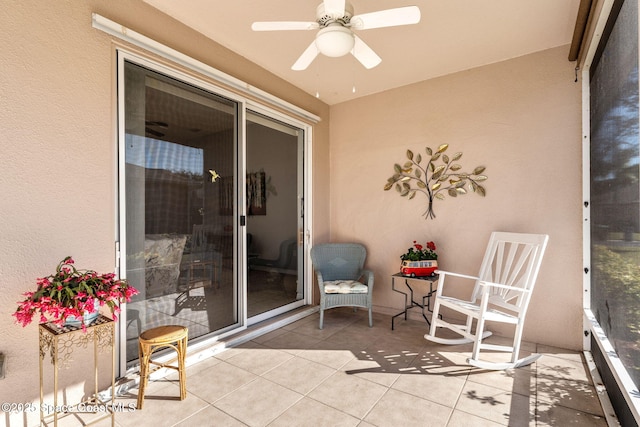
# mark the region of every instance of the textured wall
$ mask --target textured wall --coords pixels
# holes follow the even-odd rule
[[[115,46],[122,43],[91,26],[91,13],[95,12],[120,23],[322,117],[314,134],[314,168],[325,177],[328,173],[328,106],[151,8],[138,0],[45,2],[37,0],[9,1],[0,8],[0,43],[2,50],[0,61],[0,123],[1,135],[0,173],[2,237],[0,243],[0,328],[1,336],[0,351],[6,355],[7,370],[5,379],[0,380],[0,401],[27,402],[38,398],[38,343],[37,326],[33,324],[24,329],[14,324],[11,316],[22,293],[35,288],[35,278],[50,274],[61,259],[68,255],[74,256],[79,267],[105,272],[115,270],[114,246],[117,230],[117,184],[115,124]],[[324,236],[328,235],[328,205],[317,204],[315,228]],[[11,416],[11,426],[23,425],[27,420],[20,415]],[[317,189],[320,194],[328,195],[328,182],[319,182]],[[0,427],[8,421],[3,413],[0,417]],[[28,425],[38,424],[32,418]]]
[[[389,275],[399,270],[399,257],[414,241],[436,241],[441,269],[476,274],[491,231],[498,230],[550,234],[550,241],[530,307],[525,334],[527,340],[577,349],[581,348],[582,336],[581,111],[580,84],[574,82],[573,64],[566,60],[567,46],[546,51],[424,82],[334,106],[331,111],[331,208],[332,240],[364,242],[369,252],[368,264],[377,274],[374,303],[379,311],[398,312],[403,304],[403,297],[391,290]],[[487,166],[486,199],[471,193],[459,198],[434,202],[436,220],[427,220],[421,215],[427,208],[426,197],[420,193],[412,201],[402,197],[393,189],[384,193],[383,186],[393,173],[393,163],[404,163],[407,148],[425,155],[424,146],[435,148],[444,143],[451,144],[448,153],[464,152],[459,162],[467,171],[479,165]]]

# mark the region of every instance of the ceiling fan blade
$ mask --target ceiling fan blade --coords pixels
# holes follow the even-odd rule
[[[345,0],[323,0],[324,5],[325,13],[330,14],[335,14],[340,17],[344,15],[345,7]]]
[[[269,31],[292,30],[311,30],[320,28],[318,22],[290,21],[269,21],[267,22],[254,22],[251,27],[253,31]]]
[[[314,40],[307,48],[293,65],[291,68],[296,71],[305,70],[311,63],[316,57],[320,53],[316,45]]]
[[[405,25],[415,24],[419,22],[421,17],[420,11],[417,6],[409,6],[405,7],[390,9],[357,15],[353,16],[350,21],[352,28],[359,30]]]
[[[352,52],[353,55],[365,68],[370,69],[378,65],[382,60],[365,42],[361,40],[358,36],[354,35],[355,39],[355,43]]]

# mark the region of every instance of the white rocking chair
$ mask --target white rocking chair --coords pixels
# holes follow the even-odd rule
[[[472,357],[466,360],[470,365],[485,369],[498,370],[521,367],[532,363],[539,358],[541,354],[535,354],[519,359],[520,345],[526,312],[548,240],[546,235],[493,232],[488,244],[478,277],[442,271],[437,271],[439,278],[430,330],[425,339],[442,344],[455,345],[474,342]],[[516,327],[512,346],[495,345],[483,343],[483,339],[491,335],[486,329],[486,322],[508,323]],[[471,298],[467,301],[443,295],[445,280],[450,276],[475,281]],[[480,351],[485,349],[512,353],[510,362],[503,363],[480,360]],[[445,307],[466,316],[466,324],[453,324],[441,319],[441,307]],[[462,338],[443,338],[435,336],[438,328],[446,328],[459,334]],[[475,332],[472,327],[475,319]]]

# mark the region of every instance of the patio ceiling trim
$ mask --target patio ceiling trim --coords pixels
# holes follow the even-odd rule
[[[576,61],[579,57],[580,52],[583,50],[585,32],[589,21],[593,19],[593,11],[596,2],[592,0],[581,0],[578,11],[575,27],[568,57],[569,61]]]
[[[242,94],[250,96],[275,106],[313,123],[318,123],[321,119],[320,117],[251,85],[195,59],[175,50],[96,13],[92,13],[92,27],[159,55],[174,62],[195,70],[213,79],[238,91]]]
[[[576,69],[589,69],[595,58],[598,54],[599,45],[599,41],[606,33],[610,31],[613,23],[608,18],[613,15],[616,16],[622,4],[621,0],[581,0],[577,17],[572,41],[568,58],[570,62],[577,60]]]

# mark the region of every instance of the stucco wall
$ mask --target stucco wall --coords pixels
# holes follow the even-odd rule
[[[573,64],[566,60],[568,46],[546,51],[420,83],[331,107],[331,238],[335,241],[360,241],[368,248],[368,266],[377,274],[373,300],[377,310],[392,313],[400,311],[404,298],[391,290],[390,275],[399,270],[399,257],[416,239],[420,244],[432,239],[438,247],[440,269],[476,274],[490,234],[494,230],[550,234],[550,241],[531,303],[524,335],[526,340],[580,350],[582,328],[581,147],[580,84],[574,82]],[[405,164],[407,148],[425,156],[425,146],[435,149],[442,144],[450,144],[448,153],[463,152],[459,162],[467,172],[480,165],[486,166],[486,199],[473,194],[434,202],[436,219],[425,219],[422,215],[427,206],[426,196],[419,194],[412,200],[400,197],[396,190],[382,191],[387,179],[392,176],[394,163]]]
[[[322,176],[328,175],[328,106],[322,102],[156,11],[142,2],[129,0],[91,1],[10,1],[0,7],[0,42],[2,53],[0,60],[0,122],[1,136],[0,173],[2,236],[0,240],[0,352],[6,355],[6,378],[0,380],[0,400],[4,402],[24,402],[38,399],[38,346],[37,321],[24,329],[14,324],[11,315],[23,292],[34,289],[36,278],[50,274],[59,260],[68,255],[74,256],[79,267],[107,272],[115,269],[117,154],[115,108],[115,46],[113,37],[91,27],[91,13],[96,12],[319,116],[323,119],[314,129],[314,171]],[[314,230],[327,237],[329,226],[328,204],[320,203],[315,206]],[[23,425],[27,420],[21,414],[10,417],[10,426]],[[328,182],[319,180],[317,192],[327,198]],[[0,425],[8,424],[9,418],[1,414]],[[29,425],[38,424],[34,416]]]

